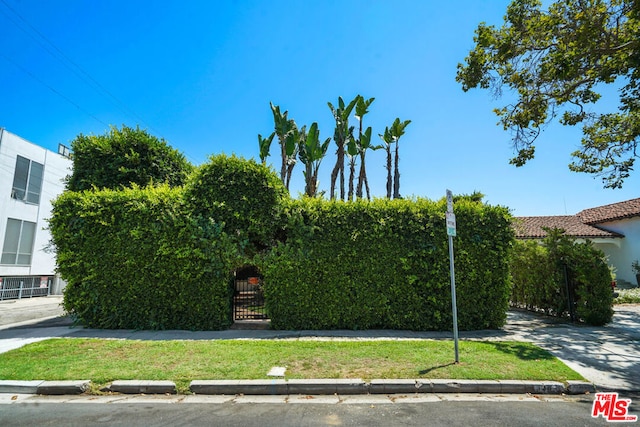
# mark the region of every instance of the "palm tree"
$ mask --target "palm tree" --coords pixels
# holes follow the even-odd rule
[[[282,160],[281,167],[281,178],[287,189],[290,189],[288,185],[296,159],[295,152],[297,148],[297,141],[295,141],[293,133],[297,130],[295,121],[287,118],[288,110],[281,114],[279,106],[274,106],[272,102],[270,104],[274,119],[274,132],[278,137],[281,148],[281,156]]]
[[[301,161],[305,166],[304,176],[305,178],[305,194],[310,197],[315,197],[317,193],[318,183],[318,171],[322,160],[325,156],[331,140],[331,138],[327,138],[324,142],[320,143],[318,126],[315,121],[310,127],[308,133],[305,131],[305,127],[301,128],[300,134],[298,154]]]
[[[336,164],[333,169],[331,176],[330,198],[335,199],[335,185],[339,174],[340,178],[340,197],[343,201],[345,197],[344,186],[344,174],[345,152],[345,148],[351,133],[348,122],[349,117],[357,101],[358,96],[346,106],[342,98],[339,96],[337,109],[328,101],[328,105],[336,121],[336,125],[333,138],[337,146],[336,157],[337,155]]]
[[[401,122],[399,118],[396,118],[392,126],[390,131],[392,138],[396,145],[395,150],[394,180],[393,189],[393,198],[395,199],[400,198],[399,187],[400,189],[400,176],[398,164],[399,164],[399,156],[398,152],[399,146],[399,140],[402,135],[404,135],[406,126],[412,122],[408,120]]]
[[[270,154],[270,147],[272,142],[275,135],[274,131],[269,137],[263,138],[261,134],[258,134],[258,139],[260,154],[260,158],[263,165],[266,164],[266,159]]]
[[[354,128],[352,126],[350,129],[350,136],[347,143],[347,148],[346,153],[349,160],[349,181],[347,198],[348,202],[353,200],[354,192],[354,185],[356,162],[359,151],[358,143],[353,137],[352,133]]]
[[[358,186],[356,192],[356,198],[362,198],[362,190],[363,184],[366,191],[367,200],[371,200],[370,194],[370,190],[366,173],[365,162],[366,150],[377,150],[383,147],[380,145],[372,145],[371,142],[372,132],[372,128],[368,127],[362,135],[359,141],[359,150],[361,161],[360,166],[360,170],[358,182]]]
[[[387,178],[386,186],[387,194],[387,198],[390,199],[392,195],[392,185],[393,181],[391,172],[392,168],[392,164],[391,145],[393,142],[393,138],[390,131],[388,127],[385,127],[384,134],[378,134],[384,143],[383,147],[385,148],[387,161],[386,160]]]
[[[286,138],[285,145],[286,149],[287,161],[285,188],[289,189],[291,179],[294,167],[297,161],[299,146],[299,142],[301,138],[304,138],[305,132],[305,126],[299,131],[295,122],[291,119],[291,129]]]
[[[371,146],[371,126],[363,133],[363,116],[368,113],[368,108],[376,98],[371,98],[366,100],[361,96],[359,96],[356,105],[356,112],[355,116],[359,123],[359,135],[357,143],[357,147],[360,158],[360,166],[356,195],[357,198],[362,198],[362,189],[364,184],[366,190],[367,198],[370,201],[370,194],[366,172],[365,160],[366,152],[369,148],[375,150],[378,146],[375,147]]]

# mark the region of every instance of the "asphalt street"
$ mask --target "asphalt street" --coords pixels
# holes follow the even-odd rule
[[[134,399],[120,400],[116,397],[80,397],[74,398],[49,396],[37,397],[7,405],[0,405],[0,425],[8,427],[17,426],[74,426],[101,425],[134,427],[187,425],[192,426],[294,427],[309,426],[446,426],[491,426],[534,427],[600,426],[608,424],[604,418],[591,416],[592,399],[588,396],[570,398],[559,396],[539,398],[528,396],[484,396],[453,395],[445,397],[419,395],[415,396],[397,396],[394,402],[379,396],[338,397],[334,396],[291,396],[286,403],[274,396],[242,396],[238,398],[219,396],[188,396],[176,397],[138,396]]]

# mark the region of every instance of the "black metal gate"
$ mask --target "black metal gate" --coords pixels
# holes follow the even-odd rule
[[[250,277],[245,280],[235,280],[235,289],[233,301],[234,309],[234,320],[252,320],[269,319],[265,312],[264,301],[263,286],[262,279],[255,277]]]

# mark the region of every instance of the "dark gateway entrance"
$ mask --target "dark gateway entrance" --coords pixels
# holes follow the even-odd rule
[[[237,270],[235,279],[234,288],[233,307],[234,321],[251,320],[268,320],[265,310],[264,303],[263,280],[256,267],[249,266]]]

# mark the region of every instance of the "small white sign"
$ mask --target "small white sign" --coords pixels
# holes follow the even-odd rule
[[[447,212],[453,212],[453,195],[451,190],[446,190],[447,208]]]
[[[267,376],[282,377],[286,376],[285,375],[286,367],[272,367],[270,371],[267,374]]]
[[[456,221],[455,214],[452,212],[448,212],[447,211],[446,216],[447,235],[455,237],[456,235]]]

